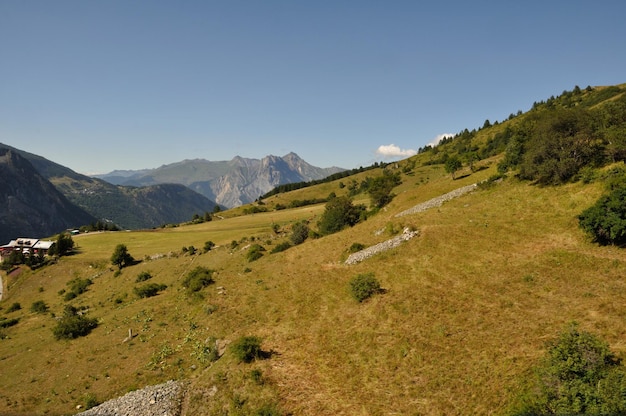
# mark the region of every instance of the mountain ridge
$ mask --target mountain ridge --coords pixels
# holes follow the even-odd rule
[[[95,217],[73,204],[47,180],[38,172],[30,161],[13,150],[0,147],[0,175],[4,179],[0,185],[0,200],[4,209],[0,213],[0,242],[5,243],[12,239],[20,236],[41,237],[49,236],[69,228],[73,228],[96,221]]]
[[[60,192],[67,201],[80,211],[88,213],[89,217],[78,216],[76,221],[70,221],[73,227],[87,225],[98,220],[112,222],[120,227],[129,229],[152,228],[170,223],[178,223],[190,220],[194,215],[212,211],[215,207],[216,203],[182,185],[176,184],[157,184],[141,187],[118,186],[97,178],[88,177],[40,156],[0,143],[0,152],[9,152],[28,162],[22,169],[22,173],[10,177],[18,177],[25,174],[30,175],[34,172],[41,177],[40,182],[46,182],[50,184],[36,189],[43,195],[53,195],[56,191]],[[22,234],[32,231],[24,225],[14,230],[14,225],[19,223],[19,211],[6,215],[4,229],[7,235],[23,230]],[[45,227],[38,230],[37,235],[49,233],[53,234],[63,229],[56,229],[52,233]],[[39,216],[32,216],[28,221],[37,223]],[[23,183],[18,179],[13,179],[10,183]],[[65,211],[74,212],[74,208],[68,206]]]
[[[134,186],[142,186],[166,183],[178,183],[188,187],[221,205],[230,208],[252,202],[276,186],[287,183],[317,180],[345,170],[338,167],[322,168],[311,165],[292,151],[283,156],[268,155],[260,159],[235,156],[229,161],[210,161],[206,159],[187,159],[155,168],[136,171],[128,170],[93,176],[117,185]]]

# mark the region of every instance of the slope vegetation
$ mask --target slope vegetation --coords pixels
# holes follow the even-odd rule
[[[293,224],[307,220],[312,230],[324,211],[324,203],[275,210],[277,204],[287,208],[291,202],[346,195],[382,170],[372,170],[347,178],[267,198],[261,206],[268,211],[242,216],[243,209],[206,223],[145,232],[85,234],[75,238],[78,254],[60,259],[56,265],[7,277],[2,316],[18,323],[0,330],[0,414],[71,413],[81,406],[123,395],[128,391],[174,379],[187,380],[187,391],[183,408],[185,415],[256,414],[350,415],[361,414],[508,414],[527,385],[533,368],[545,351],[545,344],[573,322],[605,339],[618,356],[626,354],[624,316],[626,262],[622,248],[596,245],[579,229],[577,216],[604,192],[602,180],[612,169],[623,169],[623,162],[593,169],[595,180],[569,181],[559,186],[538,186],[509,174],[501,181],[495,181],[503,154],[498,151],[456,171],[454,180],[439,157],[464,157],[475,145],[479,153],[505,126],[522,120],[518,118],[474,132],[463,150],[461,135],[435,151],[429,149],[410,159],[383,168],[401,176],[390,203],[353,227],[271,254],[272,249],[288,239]],[[52,331],[68,303],[99,321],[98,327],[85,337],[56,342]],[[419,236],[352,266],[344,264],[353,245],[371,247],[400,233],[406,227],[419,230]],[[356,275],[372,273],[381,283],[381,292],[361,304],[350,296],[349,283]],[[426,210],[395,217],[414,206],[468,185],[487,180],[489,185]],[[214,282],[194,293],[182,284],[196,267],[211,269]],[[231,346],[239,345],[243,336],[261,340],[257,359],[245,363]],[[116,244],[125,244],[138,262],[119,271],[109,263]],[[162,288],[155,297],[140,297],[135,289],[145,284],[137,278],[145,271]],[[91,279],[86,291],[68,302],[64,296],[74,279]],[[46,314],[29,311],[29,306],[41,300],[50,308]],[[355,202],[369,204],[368,195],[355,193]],[[251,248],[263,256],[250,262]],[[216,245],[208,251],[202,250],[208,240]]]

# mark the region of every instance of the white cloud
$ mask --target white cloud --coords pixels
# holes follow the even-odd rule
[[[438,134],[429,144],[428,142],[428,146],[437,146],[441,140],[448,137],[452,137],[455,135],[448,133]]]
[[[412,149],[402,149],[394,144],[387,145],[380,145],[376,151],[377,154],[382,156],[386,158],[403,157],[409,157],[417,154],[417,151]]]

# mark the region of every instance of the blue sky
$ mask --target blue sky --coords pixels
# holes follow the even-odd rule
[[[229,160],[236,155],[257,158],[270,154],[281,156],[292,151],[316,166],[352,168],[383,160],[397,159],[433,141],[440,135],[480,127],[486,119],[500,121],[538,101],[572,88],[626,83],[626,2],[620,1],[366,1],[277,1],[271,0],[229,1],[64,1],[0,0],[0,142],[46,157],[82,173],[103,173],[118,169],[150,168],[187,159]]]

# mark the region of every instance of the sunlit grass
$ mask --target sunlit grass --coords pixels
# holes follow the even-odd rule
[[[102,400],[172,378],[190,380],[185,408],[188,414],[209,415],[224,411],[246,414],[272,402],[291,414],[504,414],[543,350],[543,345],[573,320],[607,340],[618,354],[624,354],[625,258],[619,248],[593,246],[578,228],[576,216],[602,193],[601,185],[572,184],[556,188],[541,188],[509,179],[487,190],[479,190],[425,212],[395,219],[394,214],[435,196],[490,177],[496,168],[489,160],[489,168],[453,181],[437,166],[417,167],[411,175],[404,175],[391,204],[366,221],[334,235],[313,239],[278,254],[268,254],[272,246],[287,238],[290,223],[308,219],[313,228],[325,205],[231,217],[197,225],[136,232],[98,233],[76,237],[79,253],[35,272],[25,271],[17,278],[8,278],[1,314],[21,321],[3,332],[9,337],[0,341],[0,413],[72,413],[89,393]],[[54,317],[29,312],[30,304],[41,299],[59,316],[65,303],[59,293],[75,277],[94,279],[94,285],[70,303],[89,308],[88,315],[99,319],[99,326],[89,336],[71,341],[53,340]],[[237,362],[228,352],[215,363],[201,362],[201,347],[208,338],[233,341],[243,336],[258,336],[269,358],[248,364]],[[351,267],[343,264],[350,246],[356,242],[369,246],[391,237],[389,231],[410,225],[420,230],[420,235],[399,247]],[[350,297],[349,280],[361,273],[374,273],[385,292],[360,303]],[[185,274],[198,265],[215,270],[215,283],[202,290],[200,296],[192,296],[180,285]],[[140,299],[133,293],[136,277],[145,270],[153,276],[150,282],[169,286],[155,297]],[[139,263],[116,274],[109,257],[118,243],[124,243]],[[308,195],[312,198],[343,190],[336,182],[294,195],[280,195],[282,203]],[[268,248],[261,260],[247,262],[245,246],[254,242]],[[211,252],[191,256],[182,252],[183,246],[201,249],[209,239],[217,245]],[[23,309],[6,314],[7,306],[19,301]],[[130,328],[136,336],[125,343]]]

